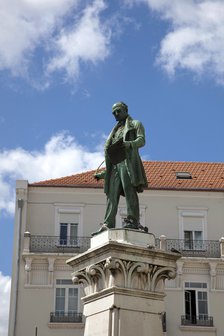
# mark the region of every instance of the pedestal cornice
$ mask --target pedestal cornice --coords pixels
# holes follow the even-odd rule
[[[176,261],[180,256],[175,253],[167,252],[156,249],[151,246],[148,247],[133,245],[129,243],[107,240],[98,247],[92,248],[82,254],[69,259],[67,262],[75,270],[72,274],[73,283],[82,283],[86,295],[90,295],[112,287],[118,287],[141,290],[152,292],[163,292],[164,288],[163,284],[165,279],[173,279],[176,275]]]

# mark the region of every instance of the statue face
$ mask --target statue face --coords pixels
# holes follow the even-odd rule
[[[114,118],[115,116],[116,121],[122,121],[126,119],[128,114],[127,113],[126,109],[121,107],[118,108],[113,111]]]

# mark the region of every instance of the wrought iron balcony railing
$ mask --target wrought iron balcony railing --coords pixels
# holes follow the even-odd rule
[[[77,237],[73,239],[68,238],[66,239],[61,239],[60,237],[56,236],[31,235],[30,240],[30,252],[50,252],[54,253],[58,252],[65,253],[81,253],[87,250],[90,246],[90,238],[88,237]]]
[[[174,239],[166,239],[165,243],[166,245],[166,250],[169,251],[179,251],[182,255],[184,257],[199,257],[216,258],[220,258],[221,254],[220,253],[220,242],[217,240],[194,240]],[[160,244],[160,240],[156,238],[156,247],[159,248]]]
[[[82,323],[83,321],[83,314],[81,313],[67,312],[69,313],[61,312],[51,312],[50,315],[50,322],[53,323]]]
[[[30,235],[30,246],[29,250],[36,253],[40,252],[51,253],[55,253],[59,252],[64,253],[81,253],[89,249],[90,245],[90,237],[77,237],[73,239],[69,238],[63,239],[57,236]],[[220,258],[221,253],[220,250],[220,242],[217,240],[194,240],[172,239],[165,239],[165,247],[166,251],[179,251],[183,257],[199,257],[216,258]],[[156,237],[156,247],[160,249],[160,239]]]
[[[167,239],[167,250],[175,249],[181,252],[183,256],[190,257],[202,257],[219,258],[220,256],[220,244],[218,240],[217,241],[213,240],[179,240]]]
[[[202,326],[213,327],[213,317],[204,315],[194,316],[187,315],[183,315],[182,317],[181,315],[181,325],[184,326]]]

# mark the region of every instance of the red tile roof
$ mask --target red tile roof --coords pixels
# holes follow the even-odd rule
[[[175,162],[153,161],[145,161],[143,162],[147,177],[149,186],[149,189],[176,190],[181,190],[224,191],[224,163],[194,162]],[[96,188],[103,188],[103,180],[98,181],[94,179],[93,174],[96,172],[93,170],[65,177],[43,181],[30,184],[30,186],[37,187],[63,187]],[[179,179],[175,176],[177,172],[187,172],[191,174],[192,179]]]

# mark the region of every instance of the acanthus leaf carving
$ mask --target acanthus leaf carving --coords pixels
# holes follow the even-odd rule
[[[126,269],[127,267],[127,263],[124,261],[120,259],[110,257],[108,258],[107,258],[104,266],[106,274],[107,274],[107,287],[117,286],[122,287],[126,287],[127,285],[127,273]]]
[[[105,278],[104,267],[104,263],[101,263],[97,264],[93,264],[87,267],[86,268],[86,273],[90,276],[91,280],[91,283],[93,288],[93,292],[97,292],[105,288],[106,279]]]
[[[72,280],[73,284],[78,284],[83,286],[84,291],[85,295],[89,295],[93,293],[94,292],[93,289],[91,282],[91,279],[85,271],[84,269],[83,271],[77,272],[72,273]]]
[[[128,271],[128,281],[127,286],[130,287],[141,289],[147,289],[148,285],[148,283],[150,280],[150,274],[153,266],[147,263],[139,262],[133,262],[131,266]]]
[[[165,279],[173,279],[176,275],[176,269],[173,267],[166,267],[144,262],[139,262],[119,259],[117,258],[110,257],[105,260],[97,264],[93,264],[78,272],[73,272],[73,282],[82,284],[86,295],[89,295],[114,286],[125,288],[129,288],[150,291],[164,291],[164,283]]]
[[[176,276],[176,269],[172,267],[158,267],[154,272],[151,283],[151,290],[154,291],[163,291],[164,289],[164,283],[166,279],[174,279]],[[158,288],[159,282],[162,286],[162,288]]]

